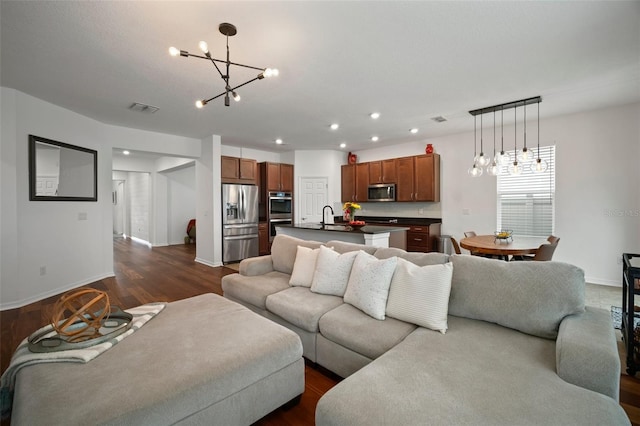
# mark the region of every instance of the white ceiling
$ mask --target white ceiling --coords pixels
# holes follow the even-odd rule
[[[296,149],[337,149],[340,142],[347,142],[347,151],[394,144],[473,130],[473,120],[467,111],[533,96],[542,96],[541,118],[640,101],[640,2],[451,2],[349,1],[251,2],[239,1],[110,2],[1,1],[1,84],[109,124],[198,138],[213,134],[221,135],[224,144],[276,151]],[[173,46],[198,54],[198,41],[206,40],[214,58],[225,58],[225,38],[217,29],[222,21],[236,25],[239,34],[229,39],[231,60],[255,66],[279,68],[281,76],[252,83],[239,90],[243,100],[226,108],[221,97],[199,111],[194,106],[194,100],[211,97],[223,91],[223,83],[213,66],[204,60],[168,56],[168,47]],[[232,87],[254,76],[255,72],[231,68]],[[145,114],[127,109],[134,101],[161,108],[156,114]],[[439,124],[430,119],[441,114],[449,120]],[[381,118],[373,122],[368,114],[379,110]],[[332,121],[341,124],[337,131],[328,130]],[[376,146],[369,139],[373,134],[381,137]],[[407,132],[412,126],[421,129],[415,136]],[[285,140],[283,147],[274,145],[276,137]]]

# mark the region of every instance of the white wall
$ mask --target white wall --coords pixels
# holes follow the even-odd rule
[[[116,146],[177,156],[195,158],[200,156],[200,140],[108,125],[104,124],[12,89],[1,87],[0,92],[0,136],[2,140],[0,146],[0,310],[21,306],[113,275],[113,216],[111,196],[112,184],[112,149]],[[28,138],[29,134],[98,150],[98,202],[28,201]],[[45,268],[44,275],[40,275],[41,267]],[[157,221],[162,218],[152,217]]]
[[[541,145],[556,144],[556,217],[555,234],[562,238],[553,259],[571,263],[584,269],[587,281],[600,284],[621,286],[621,267],[619,260],[623,252],[640,252],[640,175],[637,171],[637,163],[640,156],[640,103],[541,120]],[[356,152],[361,162],[423,153],[426,143],[433,143],[436,152],[441,155],[441,191],[442,233],[461,238],[464,231],[473,230],[479,233],[492,233],[496,227],[497,204],[495,179],[485,175],[474,179],[467,175],[467,170],[472,163],[473,149],[473,132],[431,139],[420,142]],[[505,127],[505,146],[508,135],[513,134],[513,127]],[[513,138],[507,147],[511,150]]]
[[[168,183],[168,216],[167,220],[168,224],[168,244],[183,244],[186,233],[187,226],[190,220],[196,217],[195,164],[188,167],[178,169],[165,173]]]

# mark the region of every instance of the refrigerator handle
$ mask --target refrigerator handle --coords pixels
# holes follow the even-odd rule
[[[245,192],[243,187],[240,187],[240,191],[241,209],[241,214],[242,216],[241,218],[244,222],[246,218],[246,213],[245,196]]]

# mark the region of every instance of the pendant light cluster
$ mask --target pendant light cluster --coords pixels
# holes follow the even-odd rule
[[[467,172],[473,177],[478,177],[482,175],[485,167],[488,175],[497,176],[503,173],[506,167],[510,175],[518,175],[522,173],[524,167],[530,168],[533,173],[541,173],[547,170],[547,162],[540,157],[540,126],[539,105],[542,98],[539,96],[469,111],[474,117],[474,162]],[[527,105],[537,104],[537,123],[538,131],[537,135],[538,141],[537,158],[532,150],[527,147]],[[516,154],[513,159],[504,150],[504,110],[514,108],[514,150]],[[485,156],[483,140],[483,115],[493,112],[493,157]],[[523,108],[524,114],[523,149],[517,150],[517,107]],[[496,112],[500,112],[501,126],[501,144],[500,151],[496,151]],[[477,155],[477,118],[480,114],[480,153]]]

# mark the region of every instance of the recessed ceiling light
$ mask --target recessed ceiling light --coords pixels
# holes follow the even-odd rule
[[[340,146],[340,148],[345,148],[346,147],[346,143],[342,142],[344,143],[342,143],[338,146]]]
[[[431,117],[432,120],[437,122],[440,123],[447,121],[447,119],[445,117],[441,116]]]
[[[414,128],[410,129],[410,131],[413,135],[414,134],[418,133],[418,129],[417,128]]]
[[[275,140],[275,143],[278,144],[282,144],[283,142],[283,140],[279,138]]]
[[[376,142],[380,139],[379,138],[378,136],[372,136],[371,139],[371,141]]]
[[[123,150],[122,153],[125,155],[129,155],[130,153],[131,152],[127,150]]]
[[[374,112],[370,114],[370,117],[373,119],[378,119],[380,117],[380,113],[378,112]]]
[[[330,125],[330,128],[333,130],[337,130],[339,128],[339,124],[338,123],[334,123]]]

